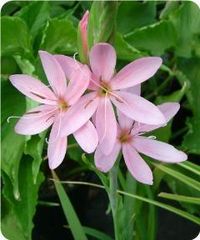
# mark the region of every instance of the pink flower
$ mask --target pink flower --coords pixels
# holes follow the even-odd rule
[[[79,32],[82,44],[83,57],[84,56],[87,60],[88,54],[88,39],[87,32],[88,34],[87,30],[88,26],[89,15],[89,11],[86,11],[79,23]]]
[[[89,87],[93,95],[95,100],[98,100],[98,106],[93,119],[96,126],[99,138],[100,148],[105,154],[109,154],[112,150],[115,143],[117,132],[117,124],[113,105],[128,117],[139,122],[150,124],[161,124],[165,123],[165,119],[163,115],[155,105],[130,91],[126,91],[126,89],[137,85],[145,81],[154,75],[160,66],[162,62],[161,58],[157,57],[147,57],[136,60],[129,64],[116,74],[115,75],[116,55],[115,50],[110,44],[104,43],[99,43],[92,48],[89,55],[90,65],[92,72],[92,78]],[[71,62],[72,66],[74,63],[74,68],[80,67],[80,63],[74,61],[64,56],[56,56],[56,58],[64,69],[66,69],[67,62]],[[63,126],[63,133],[65,135],[67,130]]]
[[[158,141],[149,137],[142,136],[142,135],[158,128],[163,125],[148,125],[135,122],[118,111],[118,122],[119,120],[117,139],[114,146],[112,152],[108,155],[103,154],[100,148],[97,147],[95,154],[95,164],[98,169],[105,172],[109,171],[113,166],[121,149],[122,151],[125,163],[129,171],[136,180],[145,184],[153,184],[153,178],[151,169],[149,167],[139,154],[141,153],[157,160],[170,163],[174,163],[181,162],[187,160],[187,155],[181,151],[178,150],[171,145]],[[178,103],[166,103],[159,106],[159,109],[162,111],[166,118],[167,122],[176,114],[180,107]]]
[[[37,134],[45,130],[53,124],[50,134],[48,148],[48,153],[49,167],[53,169],[60,165],[64,158],[67,148],[67,135],[60,137],[60,133],[62,132],[62,125],[65,125],[69,134],[73,133],[76,140],[85,151],[89,153],[94,151],[98,142],[98,137],[95,129],[92,123],[88,121],[94,112],[98,104],[91,100],[94,96],[88,95],[82,96],[88,86],[90,78],[90,72],[86,65],[82,65],[79,72],[72,70],[69,64],[66,67],[70,73],[69,78],[66,79],[65,75],[60,65],[53,55],[43,51],[39,51],[40,56],[44,70],[51,87],[51,89],[46,86],[40,81],[30,76],[23,74],[19,74],[10,76],[10,81],[17,89],[30,98],[42,104],[37,107],[30,110],[18,121],[15,127],[15,131],[20,134],[29,135]]]

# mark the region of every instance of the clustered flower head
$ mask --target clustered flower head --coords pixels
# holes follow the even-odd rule
[[[67,137],[72,134],[80,146],[85,152],[90,153],[94,152],[95,165],[100,171],[107,172],[112,168],[121,150],[123,155],[126,166],[134,178],[139,181],[146,184],[152,184],[153,179],[151,170],[139,153],[149,156],[157,160],[174,163],[187,160],[187,155],[168,144],[164,143],[143,135],[155,129],[165,126],[170,119],[176,114],[179,109],[179,103],[167,103],[157,106],[140,96],[141,83],[147,80],[153,76],[162,64],[162,59],[159,57],[143,57],[132,62],[126,66],[117,73],[115,69],[116,61],[116,53],[114,48],[108,43],[100,43],[96,44],[88,51],[87,39],[86,36],[88,16],[88,11],[79,25],[83,41],[83,47],[89,60],[89,64],[85,65],[70,57],[62,55],[53,55],[44,51],[39,51],[40,58],[50,87],[46,86],[39,80],[31,76],[23,74],[18,74],[10,76],[10,80],[13,85],[26,96],[38,102],[40,105],[30,110],[22,116],[15,126],[15,131],[20,134],[29,135],[37,134],[51,127],[48,143],[48,151],[47,151],[49,166],[53,170],[60,165],[64,158],[67,150]]]

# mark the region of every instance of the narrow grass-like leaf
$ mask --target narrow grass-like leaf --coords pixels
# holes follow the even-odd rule
[[[83,228],[85,232],[85,234],[89,235],[90,236],[94,237],[98,240],[112,240],[112,238],[106,234],[100,231],[93,228],[87,227],[83,227]]]
[[[55,181],[54,182],[56,189],[57,192],[63,209],[65,216],[70,227],[70,229],[74,238],[74,240],[87,240],[84,230],[80,222],[72,205],[69,198],[66,193],[64,189],[55,172],[53,171],[52,170],[52,174]]]
[[[159,164],[157,164],[153,163],[154,167],[155,166],[164,172],[172,176],[180,181],[193,188],[199,191],[200,191],[200,183],[197,181],[177,171],[172,169],[169,167],[165,165]]]
[[[187,196],[175,194],[165,193],[166,192],[162,192],[157,196],[164,198],[177,201],[189,203],[194,204],[200,205],[200,198]]]
[[[192,172],[193,173],[194,173],[200,176],[200,166],[197,165],[188,161],[181,163],[179,163],[179,167],[180,166]]]
[[[169,205],[153,200],[133,194],[119,190],[116,191],[120,194],[134,198],[147,203],[152,204],[159,207],[174,213],[187,219],[199,225],[200,225],[200,218],[193,215],[187,212]],[[75,181],[62,181],[61,183],[71,184],[84,185],[95,187],[97,187],[102,189],[106,188],[102,185],[100,185],[92,183],[87,182]]]

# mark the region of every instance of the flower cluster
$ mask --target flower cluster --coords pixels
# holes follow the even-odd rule
[[[48,144],[48,159],[50,168],[54,169],[60,165],[64,158],[67,148],[67,137],[72,134],[80,146],[85,152],[90,153],[95,152],[94,157],[96,167],[101,171],[106,172],[110,170],[114,164],[121,149],[127,168],[136,180],[146,184],[152,184],[153,179],[151,171],[149,167],[139,154],[140,153],[161,161],[168,162],[180,162],[187,159],[187,155],[168,144],[164,143],[143,135],[155,129],[165,126],[170,119],[176,114],[179,109],[179,103],[167,103],[157,106],[140,96],[140,84],[153,76],[162,64],[162,59],[159,57],[144,57],[130,63],[117,73],[115,72],[116,58],[116,53],[114,48],[108,43],[99,43],[93,46],[89,52],[86,40],[87,23],[88,13],[80,23],[82,27],[83,40],[85,51],[89,60],[89,64],[85,65],[70,57],[62,55],[53,55],[44,51],[39,51],[40,58],[47,78],[51,87],[46,86],[40,81],[30,76],[23,74],[18,74],[10,76],[10,80],[13,85],[26,96],[40,103],[40,105],[25,113],[17,123],[15,129],[16,133],[27,135],[37,134],[47,129],[52,126],[50,133]]]

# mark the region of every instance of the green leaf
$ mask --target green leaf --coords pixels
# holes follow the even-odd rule
[[[85,235],[84,230],[80,222],[72,205],[69,198],[66,193],[63,187],[54,171],[52,171],[53,179],[54,177],[54,182],[56,189],[58,195],[64,212],[66,218],[69,224],[70,229],[75,240],[87,240],[87,238]]]
[[[132,31],[137,28],[143,27],[143,26],[151,24],[155,22],[156,12],[156,3],[152,1],[148,2],[139,2],[135,1],[127,2],[125,1],[120,3],[117,16],[117,30],[122,33],[124,34]]]
[[[28,27],[31,34],[32,34],[33,38],[37,35],[38,31],[44,26],[50,15],[50,11],[49,2],[45,1],[36,1],[38,2],[33,2],[28,5],[24,7],[18,12],[17,12],[16,16],[21,17],[26,23]]]
[[[37,177],[39,173],[40,166],[43,160],[42,155],[44,142],[46,134],[46,132],[43,133],[42,132],[39,136],[37,135],[32,136],[31,138],[26,144],[24,153],[29,155],[33,158],[32,169],[33,180],[35,184]]]
[[[18,198],[20,197],[18,181],[18,175],[20,160],[23,154],[24,148],[25,140],[24,136],[16,134],[14,130],[14,127],[16,123],[16,119],[10,119],[9,124],[7,121],[8,117],[15,115],[16,116],[21,116],[24,112],[26,107],[26,103],[24,98],[7,80],[2,83],[2,100],[3,98],[2,105],[2,167],[3,171],[7,174],[10,180],[13,185],[13,189],[15,197]]]
[[[178,165],[188,170],[188,171],[192,171],[191,172],[198,175],[199,177],[200,175],[200,166],[191,162],[187,161],[186,162],[180,163]]]
[[[8,56],[8,55],[12,56],[14,54],[29,54],[31,50],[30,40],[27,26],[26,25],[23,20],[18,17],[15,17],[5,16],[1,18],[1,25],[2,27],[1,32],[2,36],[1,43],[2,53],[3,57],[4,55]]]
[[[125,39],[129,44],[138,49],[142,51],[148,51],[150,54],[155,55],[161,55],[168,49],[174,46],[175,45],[176,37],[176,33],[174,28],[171,22],[169,21],[159,21],[161,22],[157,22],[154,24],[143,27],[125,35]]]
[[[136,212],[138,208],[136,208],[137,204],[135,198],[134,200],[129,197],[125,196],[124,197],[124,209],[126,209],[124,212],[124,221],[123,219],[124,225],[124,229],[123,233],[124,239],[131,239],[133,238],[134,224],[134,219]],[[129,172],[127,170],[126,179],[126,185],[124,191],[126,191],[135,194],[136,192],[137,187],[137,183],[133,178]]]
[[[135,60],[136,59],[145,55],[145,54],[141,52],[132,46],[126,41],[124,40],[123,36],[119,33],[117,33],[115,39],[114,43],[115,51],[116,49],[118,59],[122,60],[131,61]]]
[[[184,211],[166,204],[153,200],[139,196],[126,192],[119,190],[118,189],[118,193],[134,198],[148,203],[162,208],[169,211],[181,216],[199,225],[200,225],[200,218],[197,217]]]
[[[106,234],[98,230],[88,227],[83,227],[85,233],[90,236],[95,237],[95,239],[102,240],[112,240],[112,238]]]
[[[179,59],[178,64],[179,69],[183,72],[187,78],[190,84],[190,86],[189,90],[186,95],[188,99],[190,106],[191,109],[193,113],[193,117],[189,118],[188,122],[187,122],[189,130],[187,134],[185,135],[183,143],[183,147],[187,149],[188,152],[196,154],[200,154],[200,127],[199,129],[200,123],[200,89],[199,84],[200,74],[199,67],[200,63],[200,59],[198,58],[192,58],[187,60],[185,59]]]
[[[194,3],[189,1],[181,4],[181,6],[169,16],[169,18],[173,24],[176,30],[178,38],[177,37],[176,48],[176,54],[179,56],[186,57],[190,57],[193,45],[194,37],[193,39],[194,34],[200,33],[200,11],[199,7]]]
[[[7,176],[3,175],[4,186],[3,191],[3,196],[8,203],[10,204],[8,216],[6,213],[4,218],[7,218],[11,212],[11,216],[14,214],[15,217],[22,235],[24,236],[24,239],[32,239],[33,217],[35,213],[36,209],[38,194],[39,187],[44,178],[42,174],[39,174],[36,183],[33,182],[32,169],[32,160],[29,158],[24,158],[21,162],[19,172],[19,185],[21,196],[20,194],[20,199],[16,200],[13,196],[12,191],[13,191],[12,186]],[[2,229],[5,236],[10,236],[10,231],[12,231],[12,225],[10,225],[10,230],[7,224],[7,228]],[[8,238],[11,240],[16,240],[16,236],[13,236],[13,238]],[[13,221],[10,218],[9,221]],[[4,219],[1,220],[4,221]]]
[[[112,37],[113,32],[115,29],[115,20],[117,12],[117,7],[118,3],[113,1],[107,2],[109,1],[94,1],[90,10],[89,22],[88,27],[88,35],[89,45],[90,49],[95,43],[101,42],[105,42],[109,41]]]
[[[198,191],[200,191],[200,182],[199,182],[188,176],[187,176],[184,174],[174,169],[170,166],[165,165],[161,164],[157,164],[153,163],[154,167],[155,166],[164,172],[175,178],[186,185]]]
[[[76,40],[77,40],[77,36],[76,29],[71,22],[67,17],[63,19],[53,19],[48,22],[44,31],[44,32],[41,44],[40,49],[46,50],[52,53],[73,54],[77,51]]]
[[[171,194],[162,192],[157,196],[164,198],[177,201],[189,203],[194,204],[200,205],[200,198],[193,197],[180,195],[175,194]]]
[[[119,190],[117,190],[118,193],[124,195],[124,196],[128,196],[132,198],[137,199],[143,202],[154,205],[169,211],[174,213],[187,219],[199,225],[200,225],[200,218],[197,217],[187,212],[171,206],[167,204],[163,203],[147,198],[143,197],[139,195],[134,194]],[[86,185],[103,189],[106,188],[105,186],[91,183],[87,182],[71,181],[62,181],[62,183],[72,184],[85,185]]]

